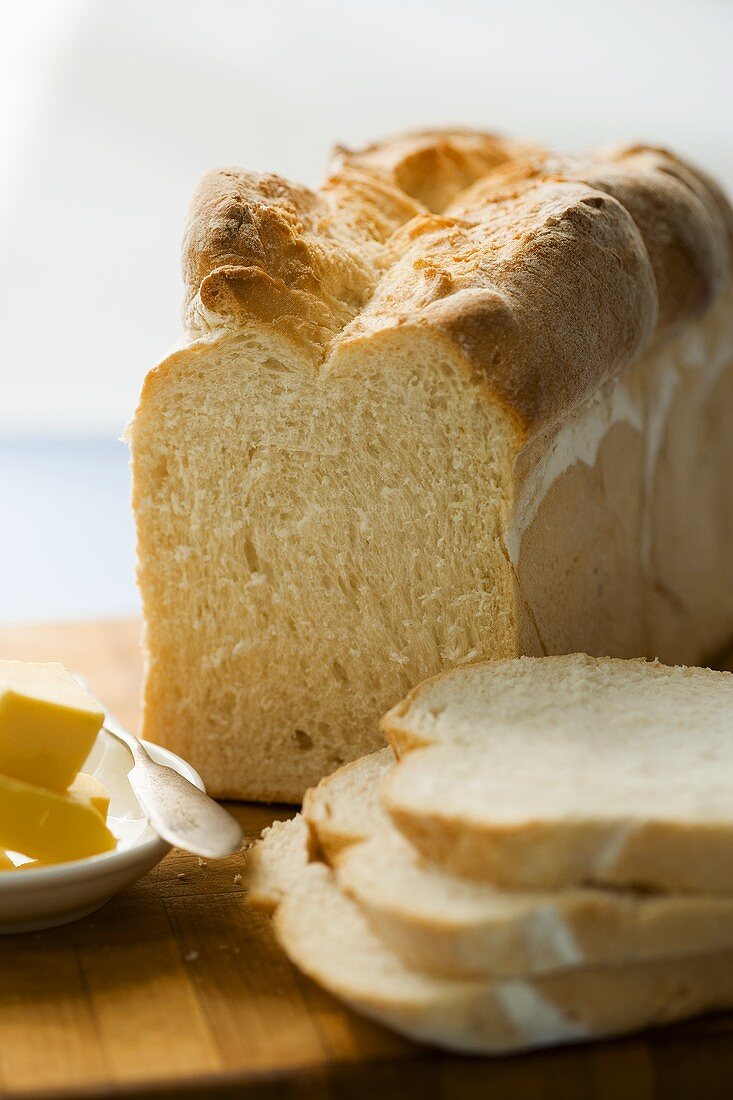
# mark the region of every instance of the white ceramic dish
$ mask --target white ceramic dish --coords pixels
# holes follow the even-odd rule
[[[90,858],[49,866],[0,873],[0,934],[34,931],[67,923],[85,916],[97,909],[123,888],[130,885],[160,862],[171,847],[157,835],[147,822],[127,779],[132,763],[130,753],[118,742],[103,731],[99,735],[83,769],[99,778],[111,795],[108,825],[119,841],[116,849]],[[145,746],[154,760],[173,768],[203,790],[203,782],[195,770],[182,759],[166,749],[146,742]]]

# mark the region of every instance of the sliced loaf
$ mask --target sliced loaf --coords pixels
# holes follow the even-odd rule
[[[339,886],[357,901],[379,936],[409,964],[430,971],[455,975],[511,976],[540,973],[574,966],[677,956],[733,948],[733,899],[719,897],[673,896],[579,887],[556,892],[506,890],[456,876],[421,855],[394,827],[379,803],[380,786],[393,766],[392,753],[388,748],[338,770],[308,793],[303,813],[316,837],[316,846],[334,866]]]
[[[653,662],[598,659],[576,654],[485,663],[424,682],[384,717],[383,728],[402,760],[383,784],[384,803],[395,822],[422,852],[458,873],[512,887],[557,888],[585,882],[712,894],[733,892],[733,674],[698,668],[670,668]]]
[[[269,886],[260,877],[260,899],[275,908],[274,925],[277,938],[290,958],[302,971],[356,1010],[412,1038],[467,1052],[499,1053],[559,1043],[576,1042],[662,1024],[733,1004],[733,952],[715,953],[678,960],[591,969],[582,968],[536,979],[512,979],[494,982],[429,975],[404,963],[372,929],[357,904],[339,889],[333,872],[321,862],[307,863],[306,833],[298,818],[268,833],[259,850],[257,861],[262,876],[267,873]]]
[[[186,334],[183,344],[148,374],[129,434],[146,647],[143,734],[190,759],[214,796],[299,802],[305,789],[340,764],[379,748],[378,718],[424,677],[478,660],[575,650],[694,663],[723,647],[733,634],[733,433],[733,290],[730,277],[730,206],[710,180],[666,151],[637,145],[572,158],[534,152],[487,134],[459,130],[408,134],[355,153],[340,150],[322,187],[312,190],[274,175],[229,168],[209,174],[197,192],[185,236]]]

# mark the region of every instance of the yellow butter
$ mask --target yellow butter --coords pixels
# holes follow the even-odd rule
[[[71,675],[59,664],[44,664],[15,661],[0,661],[0,774],[59,792],[67,790],[86,759],[104,719],[104,715],[97,702],[77,684]]]
[[[114,849],[117,842],[98,812],[88,800],[71,794],[59,793],[25,783],[0,775],[0,848],[24,853],[29,858],[49,863],[63,862],[86,857]]]
[[[101,782],[95,776],[80,772],[69,788],[68,793],[77,797],[88,801],[97,811],[105,822],[108,814],[110,799],[109,793]]]

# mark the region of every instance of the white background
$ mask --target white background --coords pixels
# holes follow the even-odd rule
[[[317,183],[331,143],[355,144],[407,127],[456,123],[513,132],[568,150],[620,138],[669,144],[703,164],[733,188],[732,66],[733,4],[725,0],[616,0],[599,6],[584,0],[490,3],[473,0],[339,0],[197,0],[129,0],[124,2],[0,2],[0,296],[2,395],[0,402],[0,489],[6,535],[0,542],[0,621],[127,613],[136,607],[124,448],[115,442],[133,408],[144,372],[179,337],[179,240],[188,200],[199,176],[210,167],[236,163]]]

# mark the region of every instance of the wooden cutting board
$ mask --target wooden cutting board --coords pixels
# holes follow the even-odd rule
[[[347,1011],[292,968],[274,943],[267,918],[250,911],[237,878],[243,856],[207,865],[174,850],[158,869],[88,919],[58,930],[0,938],[0,1097],[94,1097],[353,1097],[490,1098],[494,1100],[565,1100],[729,1097],[733,1090],[733,1015],[713,1017],[619,1041],[499,1059],[460,1058],[405,1042]],[[0,658],[58,660],[87,677],[95,691],[123,722],[136,729],[141,668],[136,621],[0,629]],[[292,814],[286,807],[231,806],[252,839],[273,819]]]

